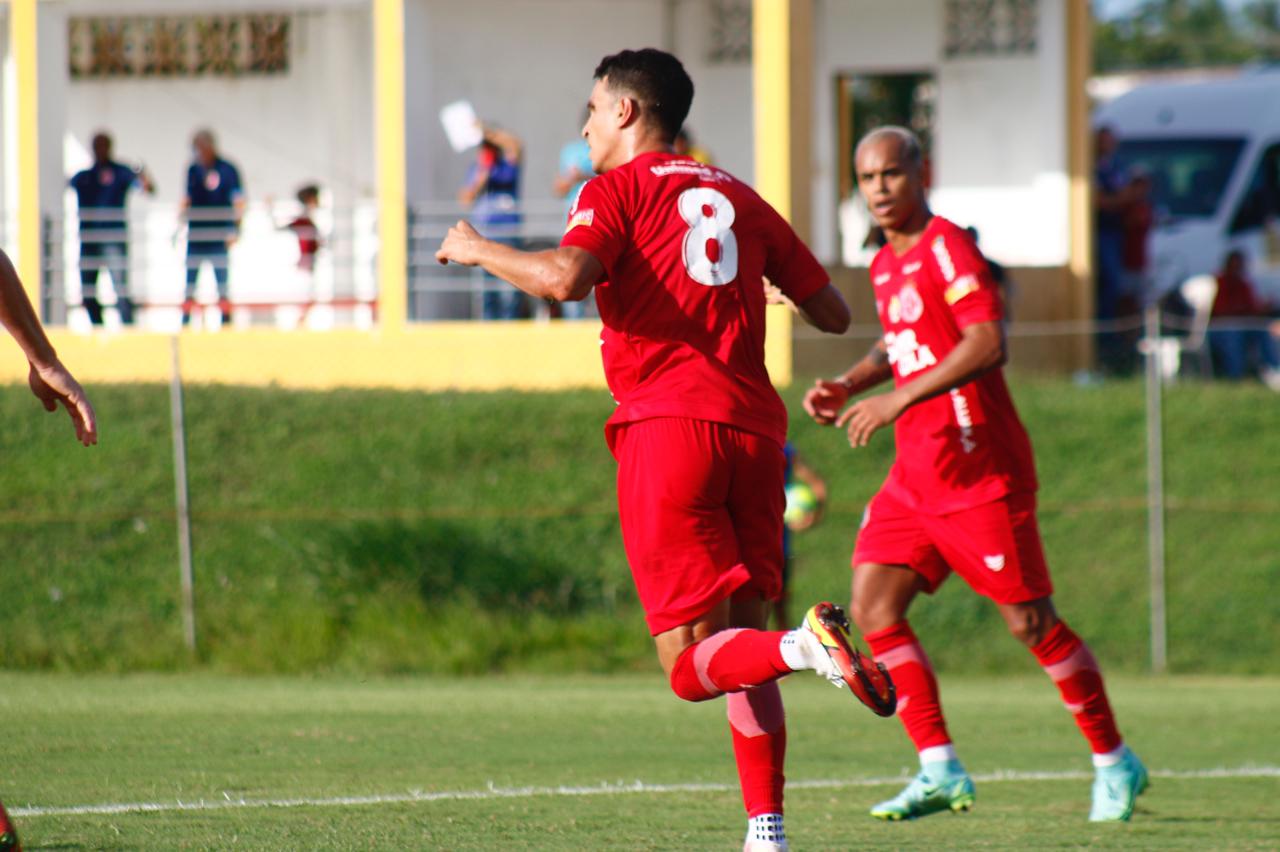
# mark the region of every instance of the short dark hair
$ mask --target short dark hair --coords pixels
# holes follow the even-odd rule
[[[682,64],[674,55],[654,48],[647,48],[639,50],[626,50],[604,57],[594,71],[595,80],[608,80],[608,86],[611,90],[631,96],[640,104],[642,116],[649,115],[662,132],[667,142],[673,141],[688,115],[694,93],[694,85]]]
[[[299,188],[296,193],[296,197],[299,203],[306,204],[309,198],[318,202],[320,193],[320,189],[318,185],[314,184],[308,184]]]

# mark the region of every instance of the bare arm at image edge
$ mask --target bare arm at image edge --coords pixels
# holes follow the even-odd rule
[[[97,426],[94,411],[82,387],[61,363],[43,330],[8,255],[0,250],[0,321],[22,349],[30,365],[28,380],[29,387],[48,412],[56,411],[59,401],[66,408],[81,443],[90,446],[97,443]]]

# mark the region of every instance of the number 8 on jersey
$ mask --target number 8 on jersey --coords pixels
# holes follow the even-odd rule
[[[683,261],[690,277],[701,284],[709,286],[721,286],[734,282],[738,273],[738,246],[736,236],[732,230],[735,219],[735,210],[729,199],[718,190],[705,187],[696,187],[685,190],[678,196],[677,203],[680,214],[689,227],[683,242]]]

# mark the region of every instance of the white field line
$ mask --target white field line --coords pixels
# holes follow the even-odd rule
[[[652,784],[636,780],[630,783],[603,784],[590,786],[539,786],[504,788],[491,785],[484,789],[433,792],[414,790],[399,793],[356,796],[256,799],[234,798],[227,794],[221,799],[205,799],[61,806],[30,806],[9,808],[11,815],[17,817],[99,815],[262,808],[339,807],[536,797],[574,797],[607,795],[736,792],[738,786],[724,783]],[[1206,780],[1230,778],[1280,778],[1280,765],[1194,770],[1155,770],[1150,773],[1153,778]],[[977,783],[1091,780],[1093,773],[1080,771],[1053,772],[1001,770],[973,776]],[[909,780],[906,775],[892,777],[800,780],[786,782],[789,789],[835,789],[892,785]]]

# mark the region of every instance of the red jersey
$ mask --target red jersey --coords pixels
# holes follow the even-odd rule
[[[724,171],[670,153],[650,152],[585,183],[571,212],[561,245],[587,249],[604,267],[606,280],[596,287],[596,300],[604,327],[601,342],[606,379],[618,405],[605,431],[613,446],[613,428],[634,421],[673,416],[724,423],[785,442],[787,419],[785,408],[772,385],[765,366],[765,276],[796,303],[803,303],[827,285],[829,276],[783,218],[747,186]]]
[[[1034,492],[1037,487],[1031,444],[1016,412],[1001,370],[997,368],[962,386],[910,407],[895,423],[896,459],[883,488],[909,508],[932,514],[946,514],[986,503],[1011,493]],[[958,344],[967,325],[1002,320],[1000,295],[984,258],[968,234],[947,219],[933,216],[917,244],[899,257],[886,245],[875,256],[870,271],[885,343],[897,387],[914,380],[939,364]]]
[[[1253,317],[1266,315],[1266,307],[1257,297],[1251,283],[1242,277],[1219,274],[1217,278],[1217,289],[1210,316],[1215,318],[1226,317]]]

